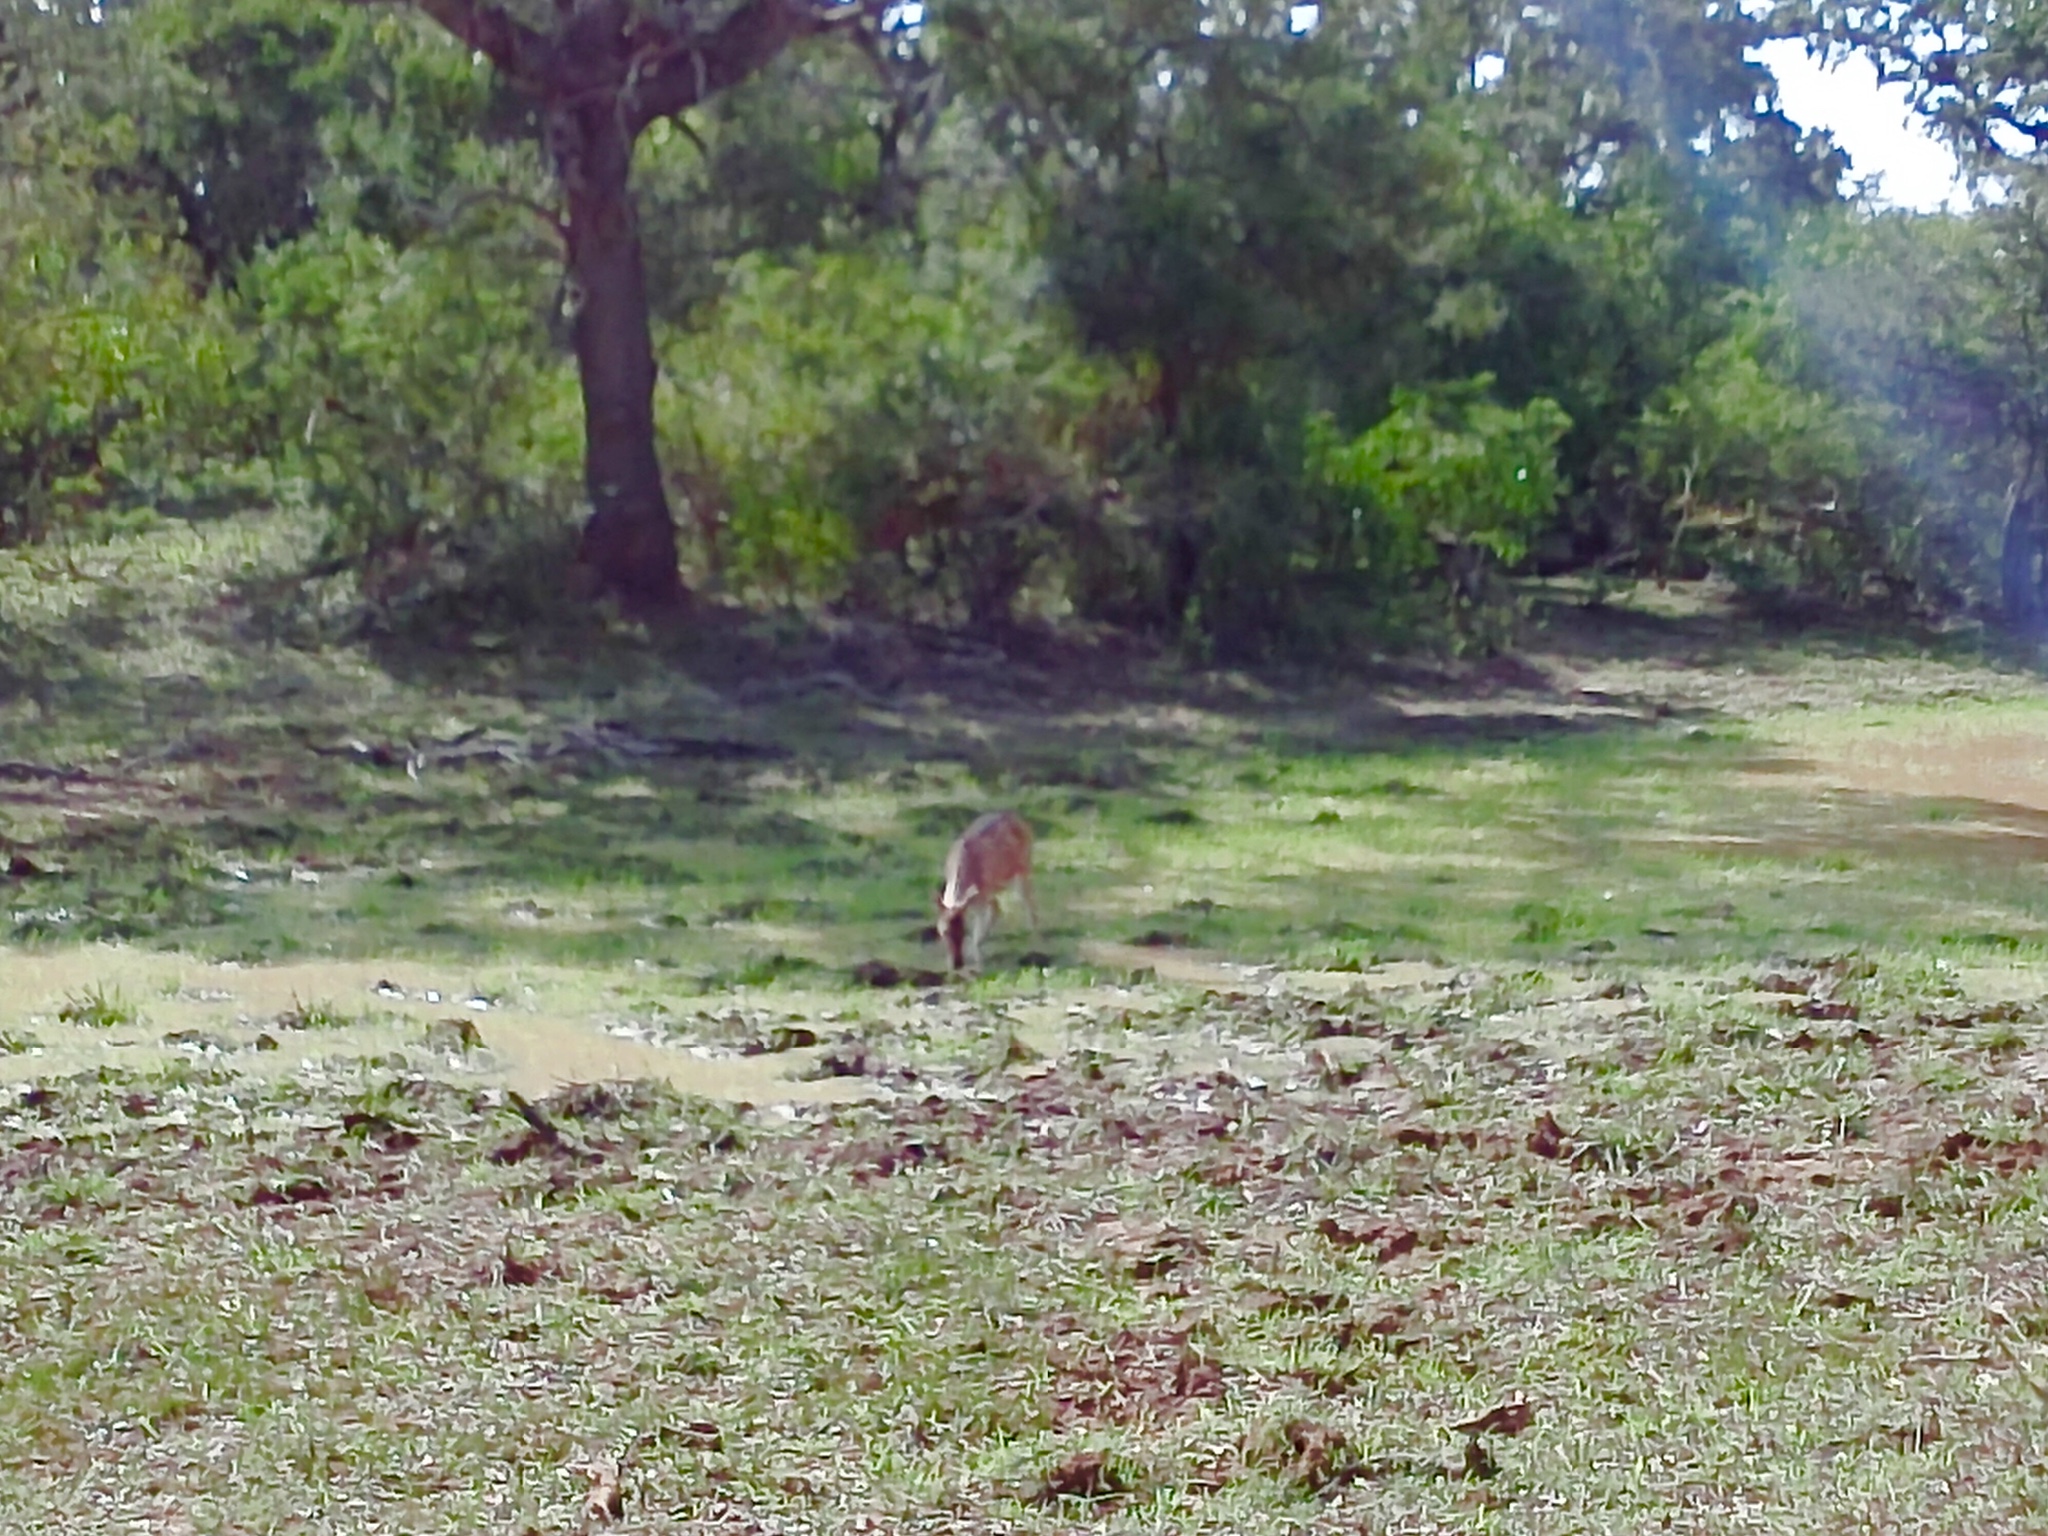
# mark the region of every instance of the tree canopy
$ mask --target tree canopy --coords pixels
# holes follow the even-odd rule
[[[2031,614],[2040,580],[2000,556],[2048,427],[2037,341],[2048,302],[2032,164],[2046,141],[2032,12],[1946,0],[1884,8],[1748,8],[1685,0],[1494,3],[890,0],[0,1],[0,540],[88,536],[107,520],[271,505],[319,530],[328,567],[543,601],[549,584],[657,610],[697,595],[756,605],[834,606],[983,629],[1036,619],[1138,625],[1222,653],[1439,634],[1483,644],[1514,572],[1722,573],[1762,596]],[[1874,51],[2004,199],[1970,216],[1876,213],[1843,191],[1846,157],[1784,116],[1755,46],[1785,33]]]

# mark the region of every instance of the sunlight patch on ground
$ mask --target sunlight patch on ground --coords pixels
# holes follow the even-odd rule
[[[1963,800],[2048,814],[2048,717],[2038,729],[1978,728],[1967,722],[1933,721],[1895,726],[1878,726],[1830,743],[1812,759],[1815,775],[1830,783],[1871,793],[1939,800]]]
[[[653,1079],[708,1098],[733,1101],[843,1102],[872,1092],[859,1078],[800,1079],[822,1047],[744,1054],[672,1047],[605,1027],[607,1010],[569,1011],[592,996],[598,976],[531,969],[506,979],[402,962],[224,966],[110,945],[42,954],[9,952],[0,957],[0,1033],[29,1048],[0,1053],[0,1082],[23,1082],[114,1066],[141,1072],[202,1059],[252,1078],[271,1081],[318,1068],[323,1060],[358,1060],[400,1053],[417,1069],[452,1080],[542,1095],[569,1083]],[[463,1025],[475,1030],[475,1048],[463,1049]],[[65,1018],[66,1013],[92,1015],[107,1023]]]

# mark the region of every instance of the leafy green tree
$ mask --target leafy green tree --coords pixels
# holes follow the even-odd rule
[[[1905,85],[1910,101],[1958,152],[1964,170],[1991,198],[1971,219],[1976,236],[1959,252],[1939,252],[1940,275],[1923,293],[1923,307],[1938,317],[1936,351],[1949,367],[1984,380],[1990,397],[1976,415],[1998,421],[2001,450],[1993,455],[2010,473],[2000,559],[2003,597],[2007,617],[2022,629],[2048,633],[2048,369],[2042,339],[2048,332],[2048,212],[2048,12],[2033,4],[2006,5],[1986,0],[1907,0],[1875,7],[1812,0],[1805,11],[1816,49],[1860,49],[1875,61],[1882,79]],[[1956,295],[1970,318],[1958,326]]]
[[[1161,566],[1161,605],[1170,621],[1265,623],[1242,600],[1248,583],[1320,580],[1318,529],[1287,509],[1314,490],[1299,483],[1304,421],[1323,410],[1348,434],[1382,418],[1395,390],[1490,373],[1505,407],[1548,396],[1572,418],[1560,461],[1595,511],[1593,548],[1614,543],[1597,468],[1617,436],[1726,324],[1722,295],[1760,280],[1786,230],[1833,197],[1842,162],[1824,138],[1801,134],[1777,109],[1771,76],[1745,56],[1766,29],[1736,6],[1702,9],[1686,0],[1567,0],[1555,5],[1402,6],[1383,0],[1241,7],[1063,0],[1024,8],[957,0],[935,11],[943,65],[1042,212],[1046,257],[1089,342],[1150,376],[1162,455],[1136,494]],[[1264,613],[1300,612],[1283,594]]]
[[[330,563],[446,544],[501,520],[559,529],[566,502],[590,500],[575,576],[650,608],[716,583],[748,601],[846,604],[987,629],[1029,610],[1155,624],[1224,651],[1388,627],[1406,604],[1483,641],[1509,564],[1711,562],[1752,583],[1853,595],[1910,567],[1965,598],[1986,583],[1985,488],[2048,434],[2032,340],[2047,290],[2031,210],[2024,17],[1956,4],[1893,9],[1894,25],[1964,15],[1993,42],[1942,67],[2001,102],[1978,126],[2014,195],[1973,221],[1870,220],[1841,211],[1835,147],[1788,124],[1750,50],[1792,14],[1675,0],[1221,5],[1214,0],[934,0],[928,9],[873,0],[433,0],[293,6],[282,0],[0,0],[0,462],[0,514],[20,537],[102,507],[199,505],[231,481],[328,517]],[[2021,588],[2048,590],[2048,515],[2041,536]],[[1542,475],[1500,483],[1497,453]],[[1896,67],[1930,46],[1898,29]]]
[[[559,439],[573,400],[574,380],[546,353],[536,324],[516,321],[545,308],[548,283],[536,264],[505,252],[508,231],[470,230],[462,240],[422,242],[404,248],[361,230],[335,227],[255,255],[241,273],[240,297],[263,325],[266,348],[258,386],[277,432],[272,457],[282,473],[300,480],[329,516],[329,555],[347,561],[460,541],[448,510],[497,517],[547,503],[565,490],[556,473],[569,457]]]
[[[586,491],[594,510],[582,536],[581,562],[596,585],[644,608],[671,607],[682,597],[674,522],[657,454],[654,411],[656,368],[642,236],[630,178],[634,146],[644,132],[758,73],[795,41],[832,30],[882,29],[883,13],[875,4],[752,0],[729,6],[642,7],[625,0],[582,0],[546,7],[474,0],[414,0],[418,9],[494,66],[499,84],[521,103],[558,179],[565,209],[558,226],[566,257],[571,341],[579,367],[586,435]]]
[[[1885,492],[1882,406],[1815,384],[1803,362],[1803,332],[1781,305],[1745,298],[1731,330],[1697,352],[1681,376],[1656,394],[1624,437],[1637,493],[1653,502],[1663,546],[1656,562],[1664,571],[1696,561],[1713,564],[1752,592],[1776,597],[1806,589],[1851,601],[1891,592],[1911,526],[1890,518]]]
[[[2026,293],[2031,257],[2006,240],[2007,216],[1919,216],[1897,212],[1871,217],[1848,210],[1819,222],[1789,249],[1775,287],[1798,320],[1798,346],[1807,382],[1829,390],[1859,422],[1860,452],[1877,480],[1866,482],[1871,508],[1926,598],[1945,605],[1997,609],[2000,549],[2026,441],[2037,440],[2045,358],[2034,340],[2042,295]]]
[[[102,172],[134,148],[135,123],[112,106],[123,87],[117,48],[82,5],[76,12],[24,2],[0,6],[0,543],[34,539],[75,524],[81,516],[154,502],[202,499],[221,458],[241,459],[245,447],[233,398],[235,375],[247,352],[225,309],[206,288],[157,197],[133,195]]]
[[[996,229],[983,250],[957,247],[918,263],[899,251],[864,249],[782,263],[760,252],[738,263],[727,292],[701,328],[674,336],[665,355],[664,423],[672,436],[693,444],[694,477],[716,519],[698,525],[725,582],[739,591],[783,600],[843,597],[889,612],[1000,631],[1032,577],[1064,590],[1077,549],[1098,533],[1092,516],[1098,452],[1090,433],[1121,384],[1113,367],[1081,356],[1062,313],[1033,308],[1033,282],[1009,260],[1014,250]]]

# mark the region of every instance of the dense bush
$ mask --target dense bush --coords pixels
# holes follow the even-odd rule
[[[1073,550],[1097,509],[1102,444],[1091,434],[1121,385],[1114,368],[1082,358],[1056,308],[1038,303],[1029,269],[1014,265],[1015,250],[992,240],[918,260],[904,251],[868,249],[822,255],[798,264],[751,256],[734,265],[724,294],[699,325],[667,341],[661,421],[706,573],[744,596],[781,601],[835,599],[936,622],[1001,625],[1031,588],[1042,607],[1066,602]]]
[[[175,509],[204,504],[232,486],[250,468],[235,382],[246,348],[216,301],[194,293],[189,274],[154,241],[76,223],[68,228],[30,213],[0,231],[0,544],[36,539],[95,515],[144,505]]]
[[[1877,447],[1870,420],[1850,402],[1800,380],[1797,333],[1774,308],[1746,302],[1731,332],[1701,349],[1679,379],[1659,392],[1622,439],[1634,492],[1647,503],[1640,521],[1660,570],[1687,570],[1710,564],[1750,590],[1780,594],[1803,589],[1853,599],[1897,569],[1896,549],[1877,516],[1883,492],[1872,450]]]
[[[491,239],[439,240],[398,248],[382,237],[337,227],[255,254],[241,277],[237,292],[260,339],[258,358],[244,379],[271,428],[270,456],[287,482],[327,516],[329,555],[372,557],[445,545],[476,520],[538,515],[574,504],[580,476],[580,427],[572,368],[548,346],[546,315],[552,289],[542,269]]]
[[[1488,397],[1494,379],[1484,374],[1424,390],[1397,389],[1390,414],[1364,434],[1346,441],[1327,414],[1311,417],[1305,436],[1307,473],[1327,509],[1323,557],[1332,567],[1369,573],[1385,602],[1422,584],[1439,590],[1454,632],[1471,639],[1501,602],[1495,576],[1524,559],[1530,539],[1552,516],[1564,487],[1557,469],[1557,446],[1571,422],[1556,402],[1541,396],[1514,410]]]

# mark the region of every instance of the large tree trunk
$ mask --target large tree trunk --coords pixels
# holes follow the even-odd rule
[[[2018,634],[2039,639],[2048,629],[2048,498],[2036,477],[2031,458],[2009,492],[2007,520],[2001,552],[2001,572],[2004,615],[2009,627]]]
[[[576,307],[572,330],[586,418],[586,484],[593,512],[583,531],[579,558],[601,591],[610,592],[639,612],[675,610],[686,596],[678,572],[676,533],[655,447],[653,394],[656,377],[642,248],[628,181],[633,141],[610,92],[556,112],[550,119],[550,136],[568,207],[569,268]]]
[[[568,265],[575,306],[573,333],[586,416],[586,482],[594,513],[583,530],[576,583],[615,594],[640,613],[676,609],[686,597],[677,566],[676,534],[655,450],[653,412],[654,364],[642,253],[628,182],[633,144],[640,130],[753,77],[794,41],[861,21],[879,28],[886,0],[741,0],[710,30],[700,29],[694,5],[648,6],[629,0],[554,0],[552,23],[544,29],[501,0],[414,0],[417,6],[470,48],[488,57],[513,89],[547,109],[546,132],[568,207]]]

